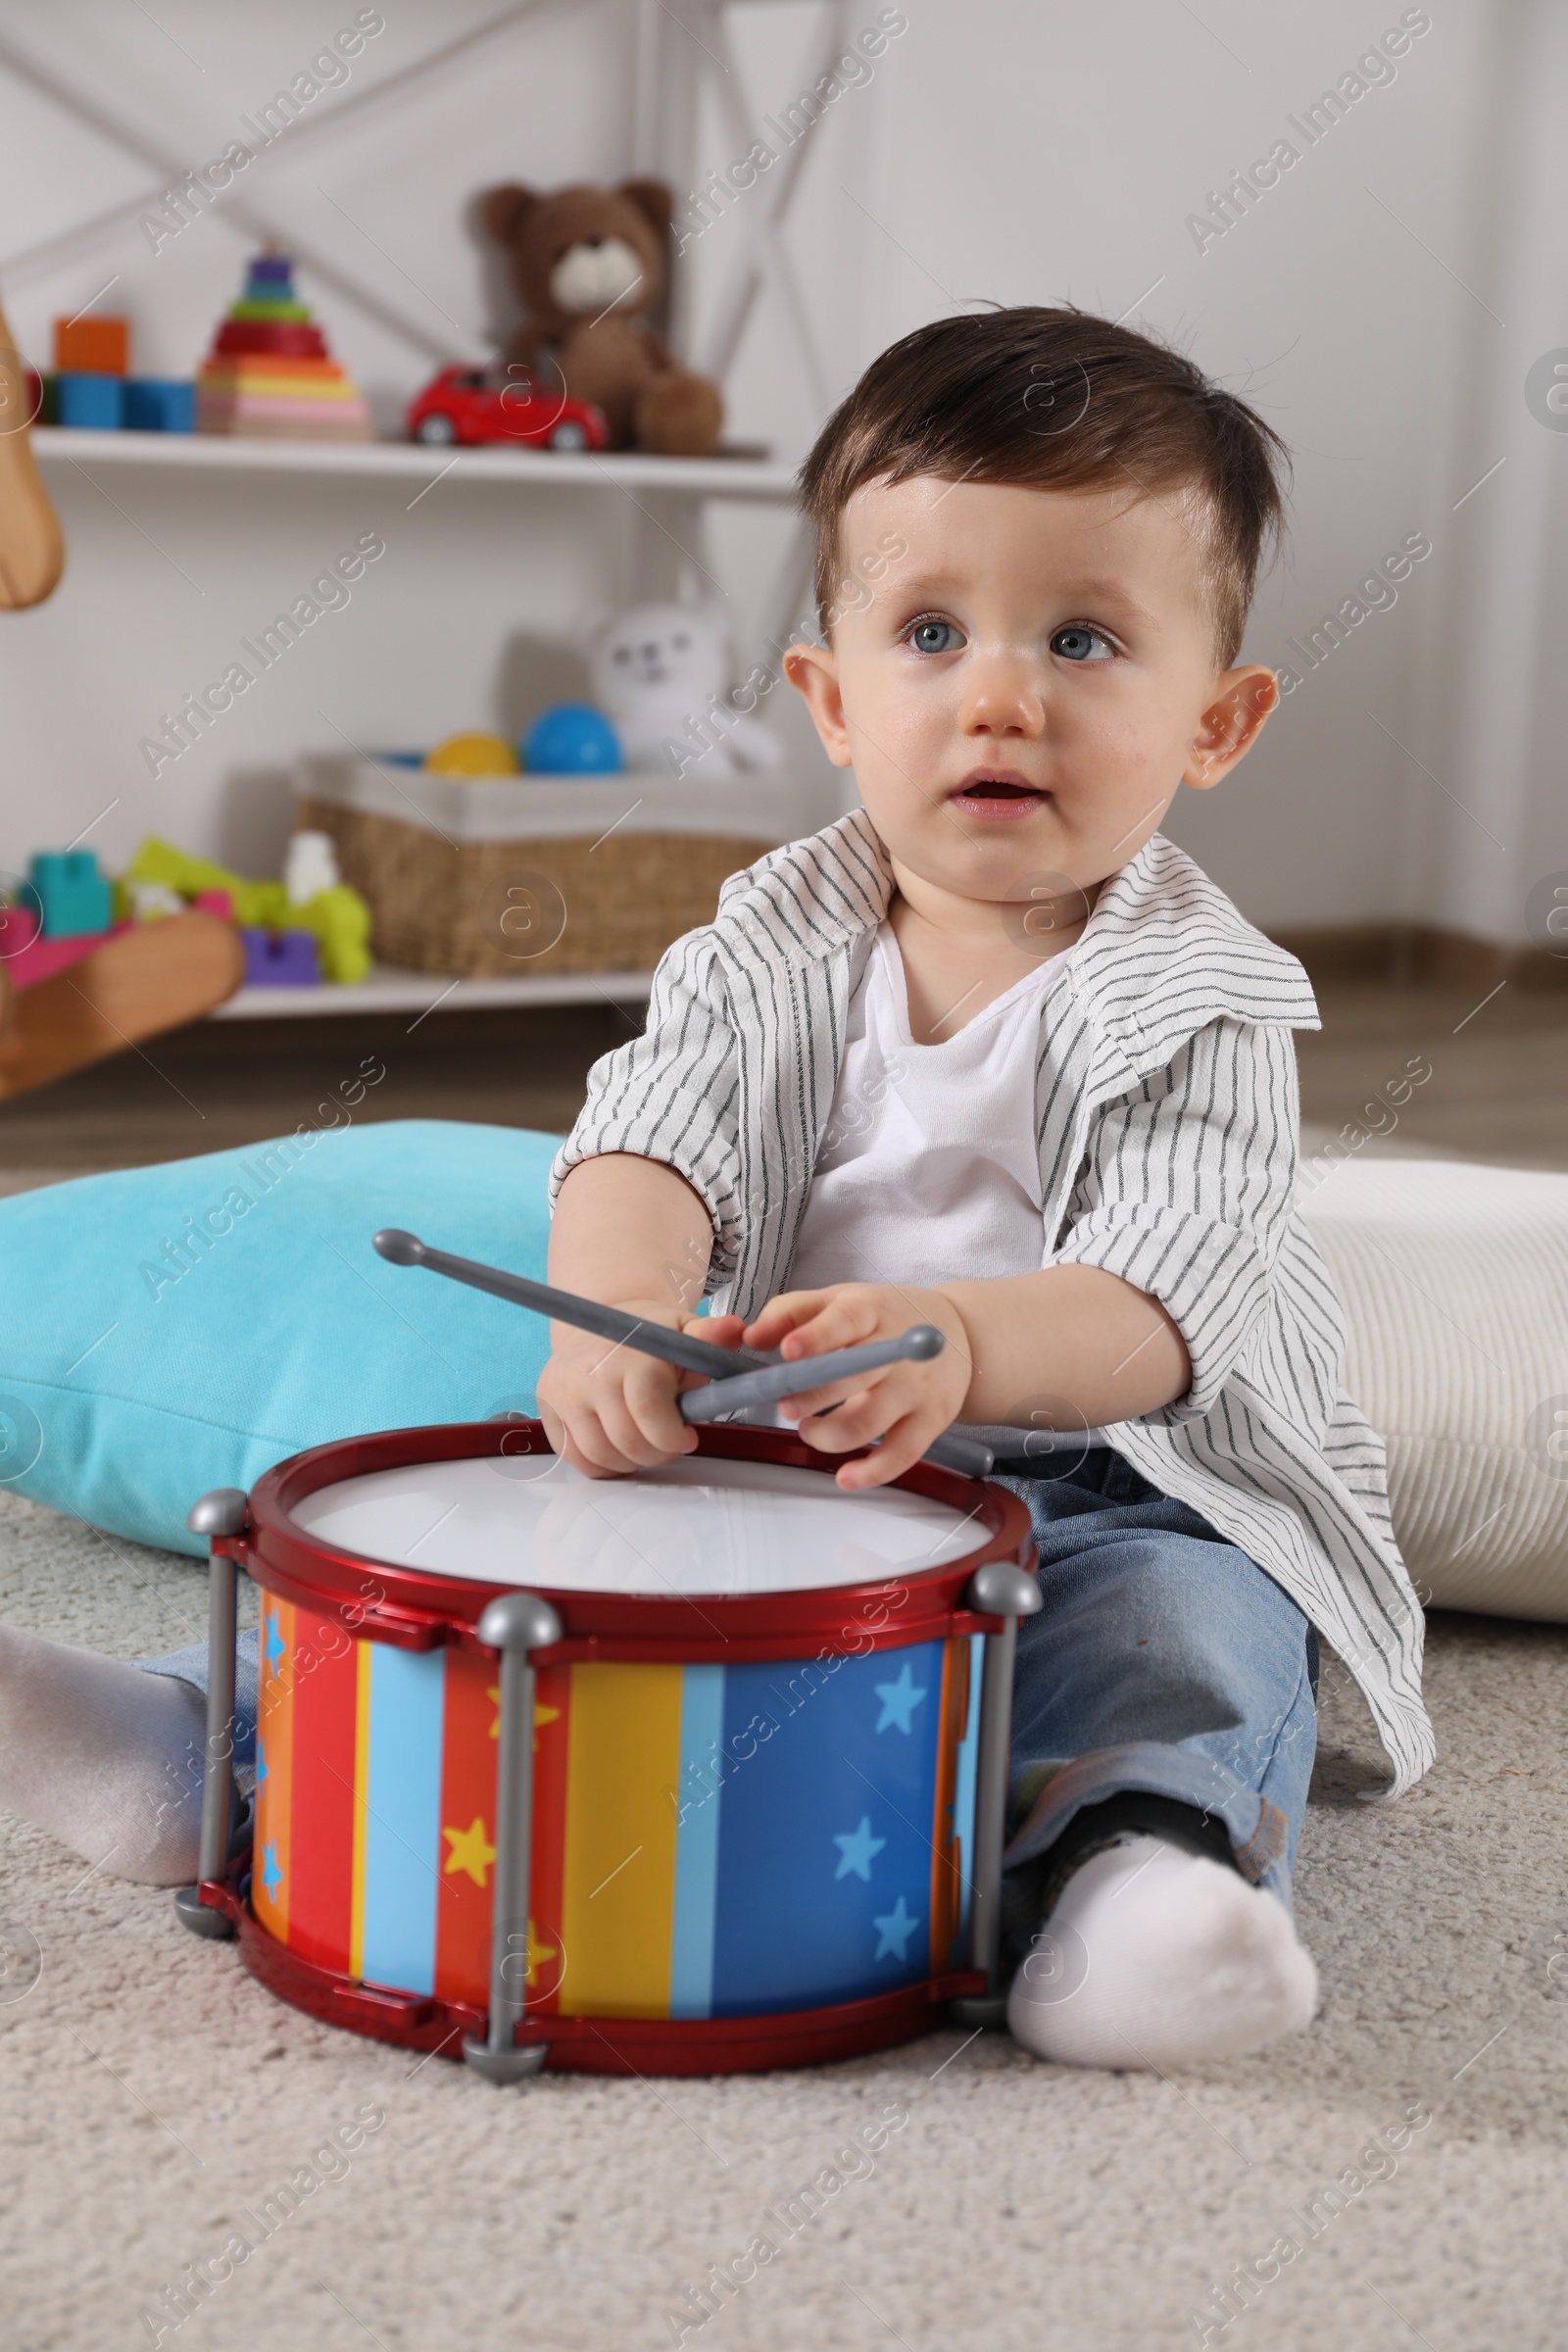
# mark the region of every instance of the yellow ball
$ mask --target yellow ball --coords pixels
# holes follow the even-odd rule
[[[424,765],[427,770],[452,776],[484,777],[518,773],[518,762],[514,746],[498,735],[481,731],[453,734],[425,755]]]

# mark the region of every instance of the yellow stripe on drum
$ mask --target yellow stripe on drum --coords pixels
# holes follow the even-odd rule
[[[349,1973],[356,1981],[363,1978],[367,1823],[369,1769],[371,1666],[374,1646],[365,1639],[357,1643],[357,1674]]]
[[[571,1669],[562,1929],[563,1960],[560,2007],[562,2013],[660,2018],[668,2015],[675,1875],[676,1804],[681,1737],[682,1668],[635,1664],[578,1664]]]

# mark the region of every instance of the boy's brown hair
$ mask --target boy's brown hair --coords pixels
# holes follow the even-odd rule
[[[1187,492],[1202,590],[1211,608],[1219,667],[1232,667],[1240,649],[1265,540],[1278,544],[1285,520],[1280,476],[1289,472],[1289,456],[1282,438],[1245,403],[1210,383],[1188,358],[1152,338],[1070,307],[1022,306],[942,318],[912,332],[878,356],[825,424],[798,476],[798,497],[816,533],[814,591],[819,625],[828,636],[842,604],[838,520],[853,492],[875,478],[896,482],[919,475],[1064,491],[1123,484],[1133,496]]]

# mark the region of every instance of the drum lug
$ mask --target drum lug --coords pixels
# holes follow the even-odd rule
[[[464,2058],[471,2069],[491,2083],[504,2086],[541,2072],[548,2054],[548,2046],[543,2042],[500,2048],[471,2036],[465,2036],[462,2045]]]
[[[203,1903],[199,1884],[176,1888],[172,1899],[175,1913],[181,1924],[192,1933],[210,1939],[231,1939],[236,1932],[226,1909]]]
[[[198,1880],[213,1883],[225,1877],[236,1826],[233,1773],[237,1565],[220,1546],[221,1542],[243,1533],[248,1521],[249,1498],[241,1489],[225,1488],[209,1492],[193,1505],[186,1522],[191,1531],[211,1538],[209,1584],[209,1675]],[[174,1899],[176,1914],[192,1933],[220,1938],[234,1932],[225,1914],[202,1904],[198,1886],[177,1889]]]
[[[535,1680],[532,1653],[562,1641],[563,1627],[556,1611],[541,1595],[519,1591],[502,1594],[487,1605],[476,1628],[482,1643],[501,1652],[496,1846],[492,1883],[492,1942],[489,2008],[485,2038],[466,2036],[462,2047],[466,2063],[491,2082],[503,2084],[525,2079],[542,2069],[548,2053],[543,2041],[518,2046],[514,2033],[525,2012],[530,1880]]]
[[[970,1904],[970,1966],[985,1976],[985,1993],[961,1998],[950,2005],[954,2021],[971,2028],[1001,2029],[1005,2023],[1005,1993],[1001,1982],[1002,1879],[1009,1775],[1012,1688],[1018,1619],[1039,1612],[1044,1602],[1036,1576],[1010,1561],[992,1561],[977,1569],[966,1591],[965,1603],[974,1613],[1003,1619],[1000,1632],[986,1636],[978,1740],[974,1864]]]
[[[237,1535],[243,1532],[247,1523],[249,1504],[245,1492],[231,1487],[212,1491],[200,1497],[188,1512],[186,1525],[191,1532],[209,1537]]]
[[[1000,1992],[956,1998],[948,2004],[948,2017],[954,2025],[971,2030],[984,2030],[998,2032],[1005,2030],[1007,2002],[1005,1994]]]

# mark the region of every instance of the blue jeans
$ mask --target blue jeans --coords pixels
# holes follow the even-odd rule
[[[232,1762],[237,1773],[254,1770],[256,1726],[259,1703],[259,1630],[252,1628],[237,1635],[236,1649]],[[159,1657],[134,1661],[142,1670],[172,1676],[188,1682],[205,1696],[208,1689],[208,1643],[203,1642]]]
[[[1009,1839],[1004,1856],[1006,1943],[1014,1963],[1074,1867],[1122,1833],[1146,1829],[1227,1862],[1291,1905],[1291,1882],[1315,1749],[1318,1644],[1310,1622],[1271,1577],[1190,1507],[1159,1493],[1114,1451],[1101,1446],[1063,1477],[1039,1476],[1040,1461],[999,1463],[997,1477],[1030,1506],[1045,1608],[1019,1625],[1013,1702]]]

